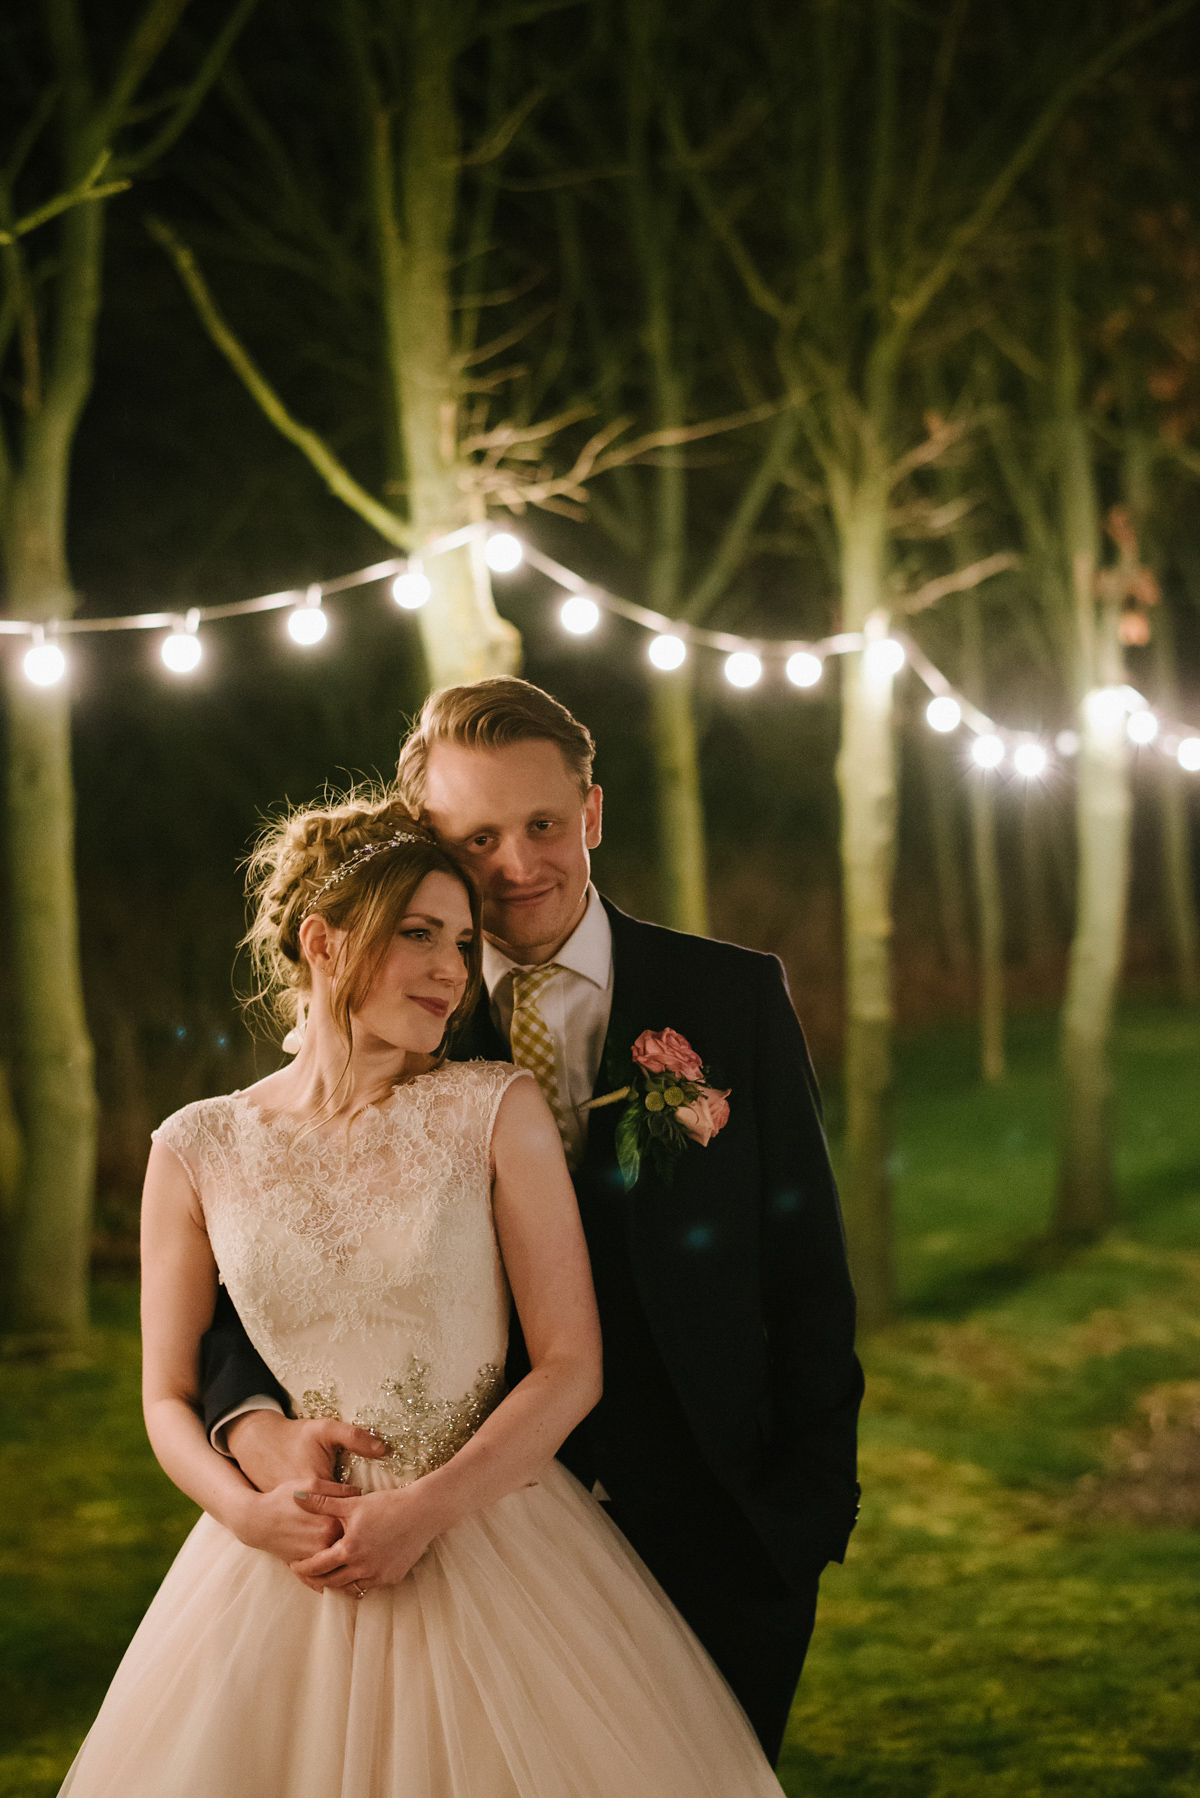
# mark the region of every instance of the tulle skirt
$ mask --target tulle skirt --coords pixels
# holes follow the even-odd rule
[[[339,1593],[314,1594],[268,1554],[248,1548],[207,1515],[193,1529],[145,1616],[61,1791],[73,1798],[765,1798],[781,1791],[741,1709],[700,1645],[602,1509],[557,1462],[537,1482],[445,1532],[399,1586],[371,1589],[362,1601]]]

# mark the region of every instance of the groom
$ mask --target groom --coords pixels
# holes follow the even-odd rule
[[[592,782],[592,737],[562,705],[528,682],[501,676],[432,695],[400,755],[399,792],[473,873],[483,893],[485,994],[452,1052],[456,1058],[515,1059],[533,1069],[560,1124],[589,1244],[604,1340],[604,1397],[559,1451],[561,1460],[598,1496],[724,1672],[774,1762],[812,1630],[821,1567],[843,1557],[856,1512],[855,1429],[863,1378],[853,1351],[854,1305],[812,1066],[776,958],[640,922],[623,914],[591,887],[589,854],[600,842],[602,793]],[[206,1422],[258,1486],[329,1473],[332,1446],[374,1449],[354,1426],[288,1422],[285,1397],[253,1350],[224,1291],[204,1349]],[[631,1078],[630,1048],[644,1030],[680,1032],[728,1093],[729,1119],[705,1147],[689,1142],[668,1184],[647,1163],[627,1193],[614,1142],[621,1105],[580,1109]],[[515,1324],[509,1383],[528,1367]]]

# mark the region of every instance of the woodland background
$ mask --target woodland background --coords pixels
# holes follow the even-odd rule
[[[85,617],[235,601],[340,575],[486,513],[586,578],[677,618],[754,637],[818,639],[874,616],[910,631],[959,688],[1008,727],[1087,736],[1086,695],[1123,680],[1165,718],[1200,727],[1200,98],[1198,19],[1189,4],[808,0],[19,0],[0,19],[0,231],[85,181],[125,183],[1,245],[0,509],[8,617]],[[790,690],[775,666],[757,688],[736,692],[697,649],[684,680],[648,665],[645,634],[607,617],[597,634],[570,638],[556,622],[561,593],[529,571],[495,578],[523,670],[591,726],[607,798],[597,881],[620,905],[778,953],[826,1092],[871,1332],[864,1519],[846,1572],[827,1582],[785,1777],[797,1791],[1193,1793],[1199,1703],[1187,1617],[1200,1576],[1200,1036],[1197,785],[1156,748],[1092,745],[1107,785],[1089,861],[1080,863],[1078,761],[1057,754],[1045,779],[983,774],[923,718],[927,696],[909,672],[892,709],[858,706],[855,661]],[[189,1513],[148,1461],[135,1409],[136,1209],[150,1128],[180,1103],[247,1083],[277,1063],[239,1007],[240,866],[262,819],[359,778],[385,778],[431,680],[512,661],[510,634],[476,584],[470,643],[447,627],[449,586],[415,616],[393,605],[386,584],[328,600],[324,642],[300,651],[275,613],[203,628],[204,659],[179,679],[162,668],[159,632],[71,638],[58,795],[75,835],[83,1016],[94,1049],[94,1190],[88,1124],[65,1229],[92,1321],[48,1332],[12,1297],[50,1170],[31,1175],[43,1110],[35,1015],[56,1005],[54,970],[31,976],[27,821],[14,772],[50,710],[34,715],[15,639],[1,636],[9,826],[0,973],[0,1222],[10,1311],[0,1448],[13,1492],[55,1478],[36,1532],[14,1507],[0,1546],[14,1594],[0,1636],[12,1734],[0,1741],[0,1793],[52,1791]],[[93,363],[64,459],[59,582],[33,593],[13,499],[51,398],[70,316],[71,232],[104,213]],[[157,48],[121,100],[100,170],[69,136],[152,24]],[[1124,893],[1108,923],[1111,977],[1079,958],[1081,891]],[[430,287],[394,280],[396,246],[442,207]],[[1100,1076],[1101,1132],[1082,1152],[1070,1133],[1079,1066]],[[1074,938],[1078,997],[1098,993],[1091,1038],[1062,1031]],[[259,392],[230,363],[196,309],[208,302],[258,372]],[[441,130],[420,140],[421,71],[440,70]],[[845,824],[878,777],[883,797],[856,849]],[[41,1287],[70,1293],[72,1256],[41,1255]],[[1083,1212],[1064,1209],[1064,1165],[1087,1163]],[[267,399],[314,435],[307,454],[263,413]],[[421,367],[442,408],[418,426]],[[857,937],[886,947],[856,975]]]

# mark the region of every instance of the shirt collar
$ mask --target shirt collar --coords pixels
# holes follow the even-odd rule
[[[589,882],[587,908],[579,924],[554,957],[557,965],[582,976],[604,992],[609,987],[612,970],[612,935],[608,917],[596,888]],[[519,964],[502,952],[485,938],[482,955],[484,981],[490,999],[502,978]]]

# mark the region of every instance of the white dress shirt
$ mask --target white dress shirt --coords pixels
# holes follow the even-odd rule
[[[569,1145],[577,1166],[585,1142],[587,1117],[576,1109],[591,1098],[600,1067],[612,1004],[613,976],[612,936],[608,917],[596,889],[589,885],[587,909],[577,928],[553,958],[556,970],[539,993],[537,1004],[554,1045],[558,1092],[569,1117]],[[506,1043],[510,1040],[513,1006],[512,971],[520,965],[485,939],[483,950],[483,975],[494,1023]]]
[[[553,959],[557,970],[541,990],[537,1004],[554,1044],[559,1095],[569,1112],[576,1164],[583,1151],[588,1117],[576,1109],[591,1097],[599,1070],[612,1007],[613,957],[610,922],[595,887],[589,884],[587,909],[578,926]],[[513,1002],[511,973],[519,965],[485,939],[483,947],[483,975],[494,1023],[507,1045],[510,1037]],[[256,1409],[281,1410],[276,1401],[266,1395],[253,1395],[222,1417],[209,1433],[212,1446],[227,1456],[225,1430],[238,1417]]]

